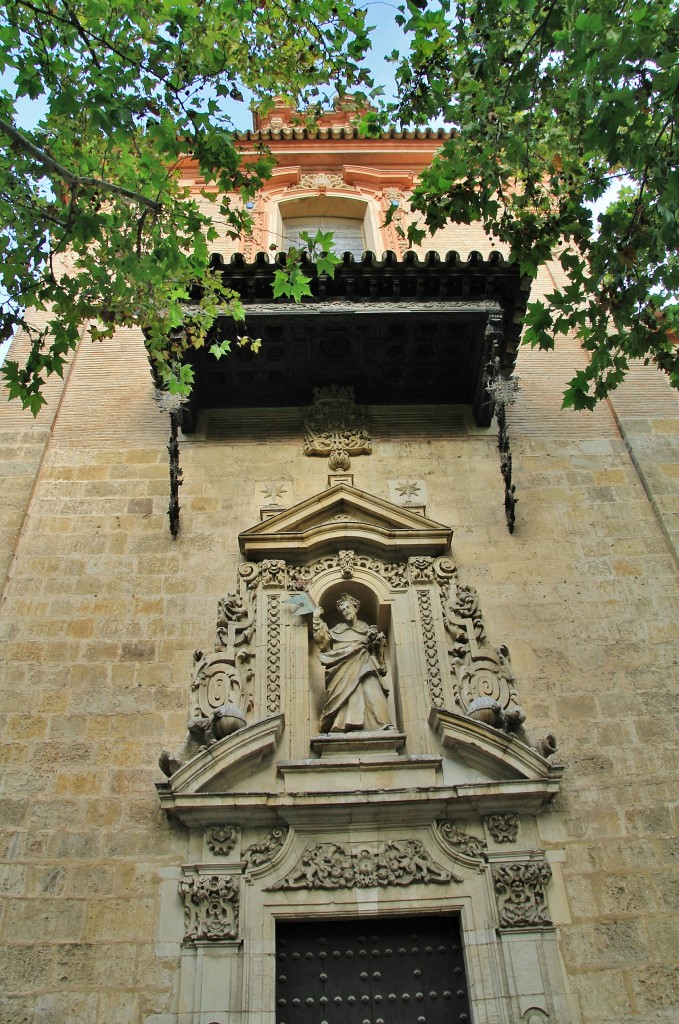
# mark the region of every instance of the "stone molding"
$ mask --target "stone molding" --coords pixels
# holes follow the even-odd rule
[[[413,884],[445,884],[462,881],[431,859],[420,840],[405,839],[383,843],[376,851],[366,846],[351,850],[337,843],[320,843],[307,846],[293,869],[280,881],[269,887],[267,891],[306,889],[335,889],[401,887]]]
[[[194,876],[182,879],[179,884],[179,892],[184,902],[185,931],[184,942],[236,940],[238,936],[239,908],[239,876],[222,874]]]
[[[538,926],[550,926],[552,922],[548,912],[545,888],[553,875],[550,865],[544,861],[538,862],[530,861],[495,865],[492,869],[492,874],[498,910],[500,928],[530,928]]]

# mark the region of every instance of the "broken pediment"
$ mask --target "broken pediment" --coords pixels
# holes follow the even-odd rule
[[[349,548],[361,553],[384,557],[388,560],[419,555],[435,556],[443,554],[451,545],[452,529],[410,510],[370,494],[341,482],[239,534],[240,551],[248,558],[258,560],[264,557],[286,558],[302,561],[320,553]]]

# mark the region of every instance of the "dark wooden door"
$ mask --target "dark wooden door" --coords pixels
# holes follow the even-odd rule
[[[422,916],[354,921],[328,920],[277,924],[276,1024],[454,1024],[471,1021],[458,918]]]

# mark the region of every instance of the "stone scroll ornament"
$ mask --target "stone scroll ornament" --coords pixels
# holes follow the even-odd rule
[[[449,668],[456,703],[463,715],[512,735],[534,749],[543,757],[550,757],[556,750],[556,738],[550,733],[541,738],[533,738],[524,726],[526,715],[518,700],[515,676],[511,666],[509,648],[504,645],[494,648],[488,643],[477,592],[471,587],[460,584],[454,564],[450,558],[439,558],[433,566],[438,585],[446,634]]]
[[[183,879],[179,884],[179,892],[184,901],[185,929],[184,939],[191,942],[203,940],[213,941],[234,940],[238,935],[239,901],[239,881],[237,876],[215,874],[208,876],[200,876]]]
[[[545,889],[551,878],[552,873],[550,865],[543,861],[499,865],[493,868],[493,880],[499,915],[500,928],[513,928],[547,926],[553,924],[548,913]]]
[[[176,750],[165,749],[160,753],[159,764],[164,774],[169,777],[203,749],[245,727],[253,713],[254,657],[255,613],[247,575],[241,572],[240,590],[228,594],[218,602],[216,633],[213,652],[206,653],[199,649],[194,652],[191,685],[191,706],[187,735]]]
[[[368,455],[372,453],[371,439],[367,429],[364,409],[355,404],[353,388],[334,386],[314,389],[314,404],[304,409],[304,454],[310,456],[326,456],[331,470],[347,471],[350,466],[350,457],[356,455]]]
[[[269,891],[306,889],[313,890],[331,890],[396,886],[402,887],[414,884],[443,884],[462,881],[434,861],[419,840],[406,839],[384,843],[377,851],[366,848],[351,850],[337,843],[323,843],[308,845],[292,871],[277,883],[269,887]]]
[[[275,828],[262,840],[251,844],[244,852],[244,859],[247,870],[254,870],[270,866],[283,846],[289,831],[285,825]]]
[[[448,820],[440,820],[435,823],[440,837],[452,854],[461,854],[475,860],[484,859],[487,852],[487,845],[485,841],[463,831],[452,822]]]

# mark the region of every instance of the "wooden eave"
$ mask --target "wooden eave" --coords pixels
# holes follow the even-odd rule
[[[490,425],[493,408],[484,384],[489,363],[498,363],[504,376],[514,370],[530,283],[496,251],[486,258],[474,251],[465,260],[454,250],[443,257],[432,251],[421,257],[410,251],[401,259],[389,251],[380,259],[367,251],[359,261],[346,252],[332,279],[309,260],[304,263],[312,295],[299,303],[273,297],[274,273],[287,262],[285,252],[274,258],[259,252],[250,263],[238,252],[228,262],[215,253],[210,266],[243,301],[246,311],[245,324],[221,318],[204,348],[189,354],[196,380],[192,407],[187,412],[183,429],[191,432],[200,409],[307,406],[315,387],[333,385],[353,386],[357,402],[372,405],[471,404],[478,426]],[[245,334],[263,340],[259,354],[235,346],[229,358],[218,361],[208,351],[213,342]]]

